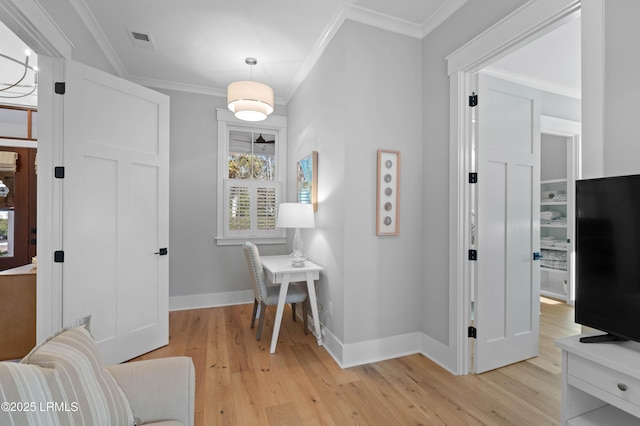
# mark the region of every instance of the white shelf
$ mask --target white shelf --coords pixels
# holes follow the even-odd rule
[[[640,425],[640,419],[611,405],[607,405],[580,416],[578,416],[568,420],[567,425],[572,426],[596,426],[605,425],[628,426],[636,426]]]
[[[539,226],[543,227],[548,228],[565,228],[568,226],[565,224],[542,224]]]
[[[568,248],[554,247],[540,246],[541,250],[548,250],[559,251],[566,252]]]
[[[567,178],[562,179],[541,180],[541,191],[540,212],[553,211],[560,212],[562,216],[566,218],[566,222],[559,223],[549,222],[540,224],[540,238],[551,237],[555,240],[563,242],[573,238],[572,227],[572,216],[573,212],[572,199],[573,193]],[[570,274],[571,256],[572,251],[571,244],[567,243],[566,247],[549,247],[541,244],[540,248],[541,252],[548,251],[553,251],[557,253],[566,253],[567,269],[565,270],[551,268],[540,265],[540,293],[545,296],[567,301],[571,298],[567,287],[573,281]],[[556,193],[556,198],[541,197],[548,191]],[[557,194],[565,193],[567,198],[558,199]],[[546,253],[548,258],[557,257],[550,253]]]
[[[567,272],[568,271],[559,269],[551,268],[550,268],[542,266],[540,267],[541,271],[544,271],[552,273],[559,273],[566,274]]]
[[[540,182],[542,186],[543,185],[558,183],[567,183],[567,179],[553,179],[551,180],[543,180]]]

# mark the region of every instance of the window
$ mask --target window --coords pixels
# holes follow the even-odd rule
[[[286,117],[270,116],[264,122],[250,123],[237,120],[229,110],[218,109],[218,215],[216,240],[218,245],[240,244],[248,238],[258,243],[278,243],[286,241],[284,230],[276,228],[277,206],[284,201],[286,175]]]

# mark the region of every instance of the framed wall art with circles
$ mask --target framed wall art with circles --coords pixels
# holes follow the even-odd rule
[[[400,165],[400,155],[399,151],[395,151],[379,149],[377,158],[378,162],[377,173],[377,188],[376,235],[399,235],[399,211]]]

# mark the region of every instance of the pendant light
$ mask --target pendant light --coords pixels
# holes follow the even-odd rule
[[[273,90],[270,86],[252,80],[252,67],[251,69],[251,80],[237,81],[229,84],[227,91],[228,103],[228,108],[234,113],[236,118],[246,121],[261,121],[267,118],[267,116],[273,112],[274,106],[274,94]],[[245,59],[245,63],[253,67],[258,61],[254,58],[249,57]]]

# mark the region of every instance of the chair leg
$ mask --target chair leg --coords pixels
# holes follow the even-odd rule
[[[266,314],[266,305],[263,303],[261,303],[261,309],[259,323],[256,338],[256,340],[260,340]]]
[[[258,301],[254,299],[254,304],[251,323],[251,327],[253,330],[255,323],[256,316],[258,305]]]
[[[304,334],[306,335],[308,334],[308,330],[307,309],[307,302],[309,301],[306,301],[302,303],[303,316],[304,328]]]
[[[292,315],[294,323],[296,320],[296,305],[295,303],[291,303]]]

